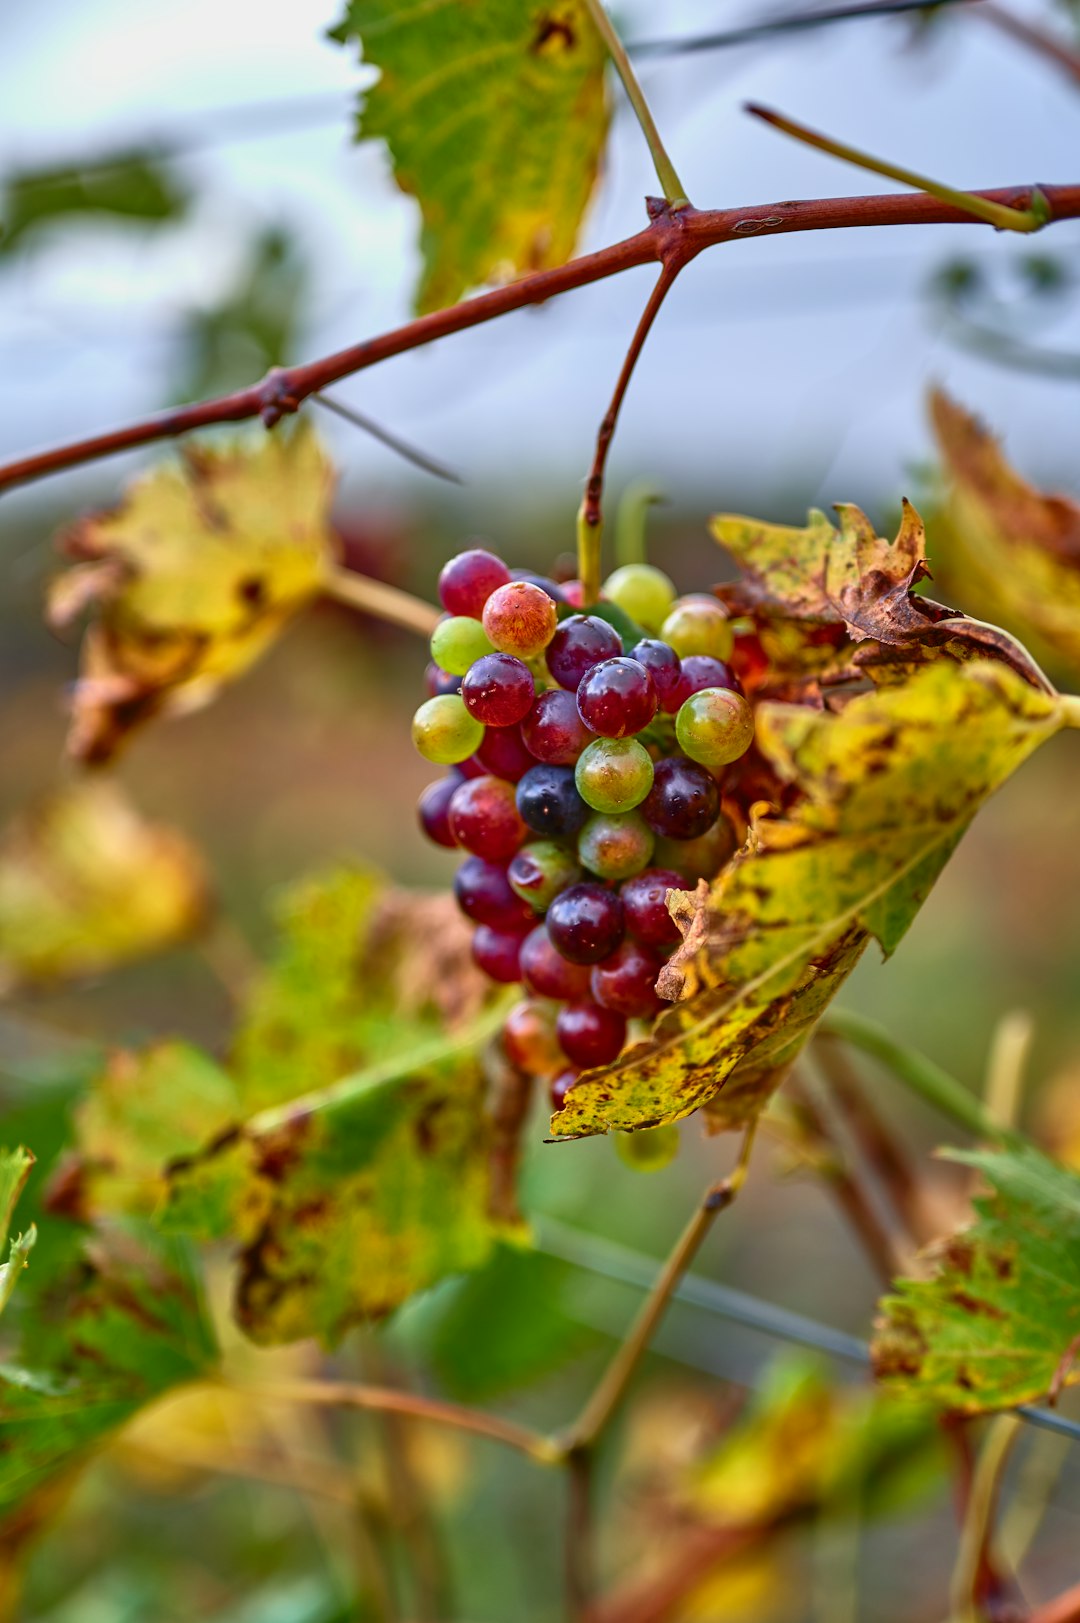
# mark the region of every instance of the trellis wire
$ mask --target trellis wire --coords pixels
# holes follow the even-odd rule
[[[688,1272],[675,1288],[673,1299],[785,1341],[809,1347],[846,1362],[869,1368],[871,1363],[869,1344],[857,1337],[737,1289]],[[615,1241],[586,1233],[547,1216],[538,1225],[538,1250],[572,1265],[643,1291],[652,1288],[660,1263]],[[1080,1441],[1080,1423],[1042,1407],[1024,1404],[1010,1411],[1035,1426]]]

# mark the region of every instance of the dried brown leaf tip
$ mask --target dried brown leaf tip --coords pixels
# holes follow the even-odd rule
[[[49,587],[48,616],[52,626],[63,629],[88,610],[95,615],[83,641],[80,675],[74,690],[68,751],[76,760],[97,763],[108,761],[135,727],[157,714],[189,710],[209,702],[221,686],[244,672],[270,645],[290,617],[317,593],[333,550],[326,516],[333,490],[333,472],[314,439],[304,432],[264,440],[256,449],[190,453],[134,483],[120,507],[86,517],[61,539],[61,549],[74,564]]]

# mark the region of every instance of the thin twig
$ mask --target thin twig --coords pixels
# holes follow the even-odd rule
[[[689,1267],[717,1216],[731,1204],[745,1181],[755,1132],[752,1125],[746,1132],[736,1166],[727,1178],[707,1189],[698,1207],[666,1261],[626,1338],[617,1350],[579,1417],[567,1431],[562,1440],[567,1453],[579,1448],[591,1446],[603,1430],[622,1400],[632,1377],[683,1275]]]
[[[1063,40],[992,0],[982,0],[977,9],[994,25],[1031,48],[1064,70],[1075,83],[1080,84],[1080,53]]]
[[[621,368],[608,409],[599,427],[594,455],[578,520],[578,569],[582,587],[582,600],[585,607],[595,602],[600,596],[603,488],[607,458],[621,408],[636,364],[655,319],[684,262],[677,255],[665,262],[640,318]]]
[[[439,611],[432,605],[384,582],[338,567],[333,567],[323,581],[323,594],[380,619],[429,638],[439,620]]]
[[[482,1411],[414,1393],[347,1382],[296,1380],[254,1385],[246,1389],[255,1397],[267,1402],[302,1403],[394,1413],[417,1420],[452,1427],[500,1442],[525,1454],[539,1463],[554,1464],[561,1458],[562,1450],[541,1434],[516,1423]]]
[[[359,428],[409,462],[439,478],[461,486],[465,482],[460,475],[452,469],[388,430],[356,409],[320,392],[311,396],[312,401],[354,426]]]
[[[609,17],[602,0],[586,0],[586,6],[617,71],[647,143],[664,197],[674,210],[688,205],[688,196],[665,147],[645,96],[622,42]]]
[[[998,1572],[992,1551],[992,1543],[1002,1476],[1022,1424],[1015,1415],[1000,1415],[992,1422],[976,1461],[967,1502],[956,1561],[950,1585],[951,1623],[980,1623],[985,1615],[983,1601],[1001,1599],[1006,1581]]]
[[[871,1104],[868,1094],[844,1044],[821,1032],[812,1046],[812,1055],[822,1074],[830,1096],[869,1165],[873,1168],[893,1207],[917,1247],[926,1244],[936,1236],[938,1226],[929,1211],[914,1167],[894,1132],[890,1130]]]
[[[569,1452],[565,1463],[567,1482],[564,1545],[565,1591],[567,1623],[579,1623],[587,1614],[589,1600],[594,1588],[594,1576],[592,1568],[592,1452],[585,1447]]]
[[[1025,1069],[1034,1033],[1034,1025],[1030,1015],[1023,1010],[1007,1012],[998,1023],[993,1033],[984,1089],[984,1098],[987,1110],[994,1121],[1003,1129],[1009,1130],[1015,1127],[1019,1111]]]
[[[1031,1612],[1026,1623],[1080,1623],[1080,1583]]]
[[[846,21],[866,20],[913,12],[930,14],[939,10],[985,3],[985,0],[871,0],[866,4],[845,5],[779,16],[768,21],[729,30],[681,37],[646,39],[627,42],[626,48],[631,55],[671,56],[739,46],[778,34],[803,31]]]
[[[1047,221],[1037,192],[1033,193],[1027,208],[1020,209],[987,201],[983,196],[947,186],[911,170],[875,157],[816,131],[759,104],[748,103],[744,110],[800,142],[863,169],[885,176],[951,203],[998,229],[1029,233],[1040,230]]]
[[[677,240],[688,257],[718,245],[750,237],[806,231],[907,225],[974,223],[970,212],[926,194],[814,199],[720,210],[663,212],[638,234],[550,270],[542,271],[419,318],[388,332],[300,366],[272,370],[264,379],[244,389],[151,416],[119,429],[83,438],[0,464],[0,490],[203,428],[261,418],[269,427],[296,410],[313,394],[386,359],[639,266],[666,260]],[[1080,183],[1039,187],[1052,220],[1080,217]],[[969,194],[1003,206],[1024,209],[1036,189],[1028,185]]]

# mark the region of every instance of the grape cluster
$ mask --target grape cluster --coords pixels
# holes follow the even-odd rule
[[[494,981],[523,984],[528,995],[507,1016],[502,1039],[509,1058],[526,1072],[549,1080],[553,1107],[559,1110],[582,1069],[614,1061],[638,1022],[647,1022],[663,1007],[654,988],[662,962],[681,938],[666,908],[666,893],[717,871],[734,847],[733,829],[720,808],[725,769],[745,754],[753,739],[753,715],[730,665],[732,633],[724,607],[712,596],[677,597],[665,574],[645,564],[620,567],[605,583],[597,613],[569,612],[581,603],[579,582],[562,584],[510,568],[487,550],[470,549],[449,560],[439,579],[443,615],[432,636],[427,699],[414,716],[413,740],[422,756],[451,770],[420,796],[419,821],[432,842],[466,852],[454,882],[457,903],[475,926],[472,949],[476,962]],[[625,645],[604,607],[614,605],[618,620],[648,633]]]

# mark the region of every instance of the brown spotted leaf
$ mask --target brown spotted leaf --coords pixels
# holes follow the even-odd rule
[[[112,783],[83,780],[55,792],[16,819],[0,836],[0,992],[98,973],[180,942],[195,932],[204,920],[208,905],[208,886],[202,862],[195,848],[178,831],[144,821]]]
[[[75,759],[99,763],[110,758],[133,728],[157,714],[190,710],[208,702],[222,685],[244,672],[271,644],[294,613],[317,594],[334,551],[326,517],[334,486],[333,472],[313,436],[303,431],[221,451],[187,449],[183,458],[135,481],[119,508],[86,517],[63,538],[63,548],[75,565],[51,585],[49,608],[51,624],[63,627],[92,605],[97,613],[85,636],[68,746]]]
[[[1080,1341],[1080,1178],[1020,1140],[1001,1150],[946,1153],[983,1173],[991,1192],[975,1200],[976,1222],[930,1249],[925,1258],[933,1267],[931,1278],[899,1280],[895,1294],[884,1299],[872,1351],[877,1377],[891,1387],[965,1413],[979,1413],[1034,1401],[1080,1379],[1076,1356]]]
[[[914,587],[929,575],[924,524],[912,505],[905,501],[899,533],[892,544],[877,536],[868,518],[854,505],[839,505],[839,530],[821,512],[812,511],[804,528],[776,525],[726,514],[711,520],[712,534],[739,563],[740,577],[719,591],[732,612],[843,627],[855,644],[866,644],[861,657],[908,668],[925,660],[933,649],[956,658],[994,658],[1003,661],[1034,685],[1049,691],[1049,684],[1024,649],[1007,633],[916,594]]]
[[[629,1049],[612,1067],[586,1072],[551,1121],[555,1138],[648,1127],[680,1119],[708,1102],[711,1126],[737,1129],[756,1117],[873,935],[886,955],[895,949],[978,807],[1062,722],[1060,702],[1023,681],[1002,663],[935,661],[905,680],[854,698],[837,714],[791,705],[761,704],[756,712],[757,746],[782,781],[797,787],[798,796],[785,816],[757,816],[746,845],[715,879],[706,902],[705,945],[684,969],[692,995],[658,1018],[650,1039]],[[697,910],[676,901],[676,921],[696,929]]]
[[[346,869],[296,887],[281,904],[282,940],[275,958],[249,996],[226,1070],[179,1043],[113,1059],[78,1113],[81,1195],[87,1210],[157,1211],[163,1227],[237,1247],[236,1317],[253,1339],[267,1344],[312,1336],[334,1342],[351,1324],[380,1317],[446,1274],[484,1263],[498,1236],[519,1225],[506,1185],[499,1124],[487,1111],[488,1075],[480,1051],[502,1021],[468,955],[468,930],[450,899],[388,891],[370,874]]]
[[[994,437],[973,417],[939,391],[931,399],[932,419],[948,482],[948,494],[941,516],[944,558],[972,601],[1032,644],[1041,657],[1074,673],[1080,670],[1080,502],[1064,495],[1047,495],[1035,489],[1011,467]]]

